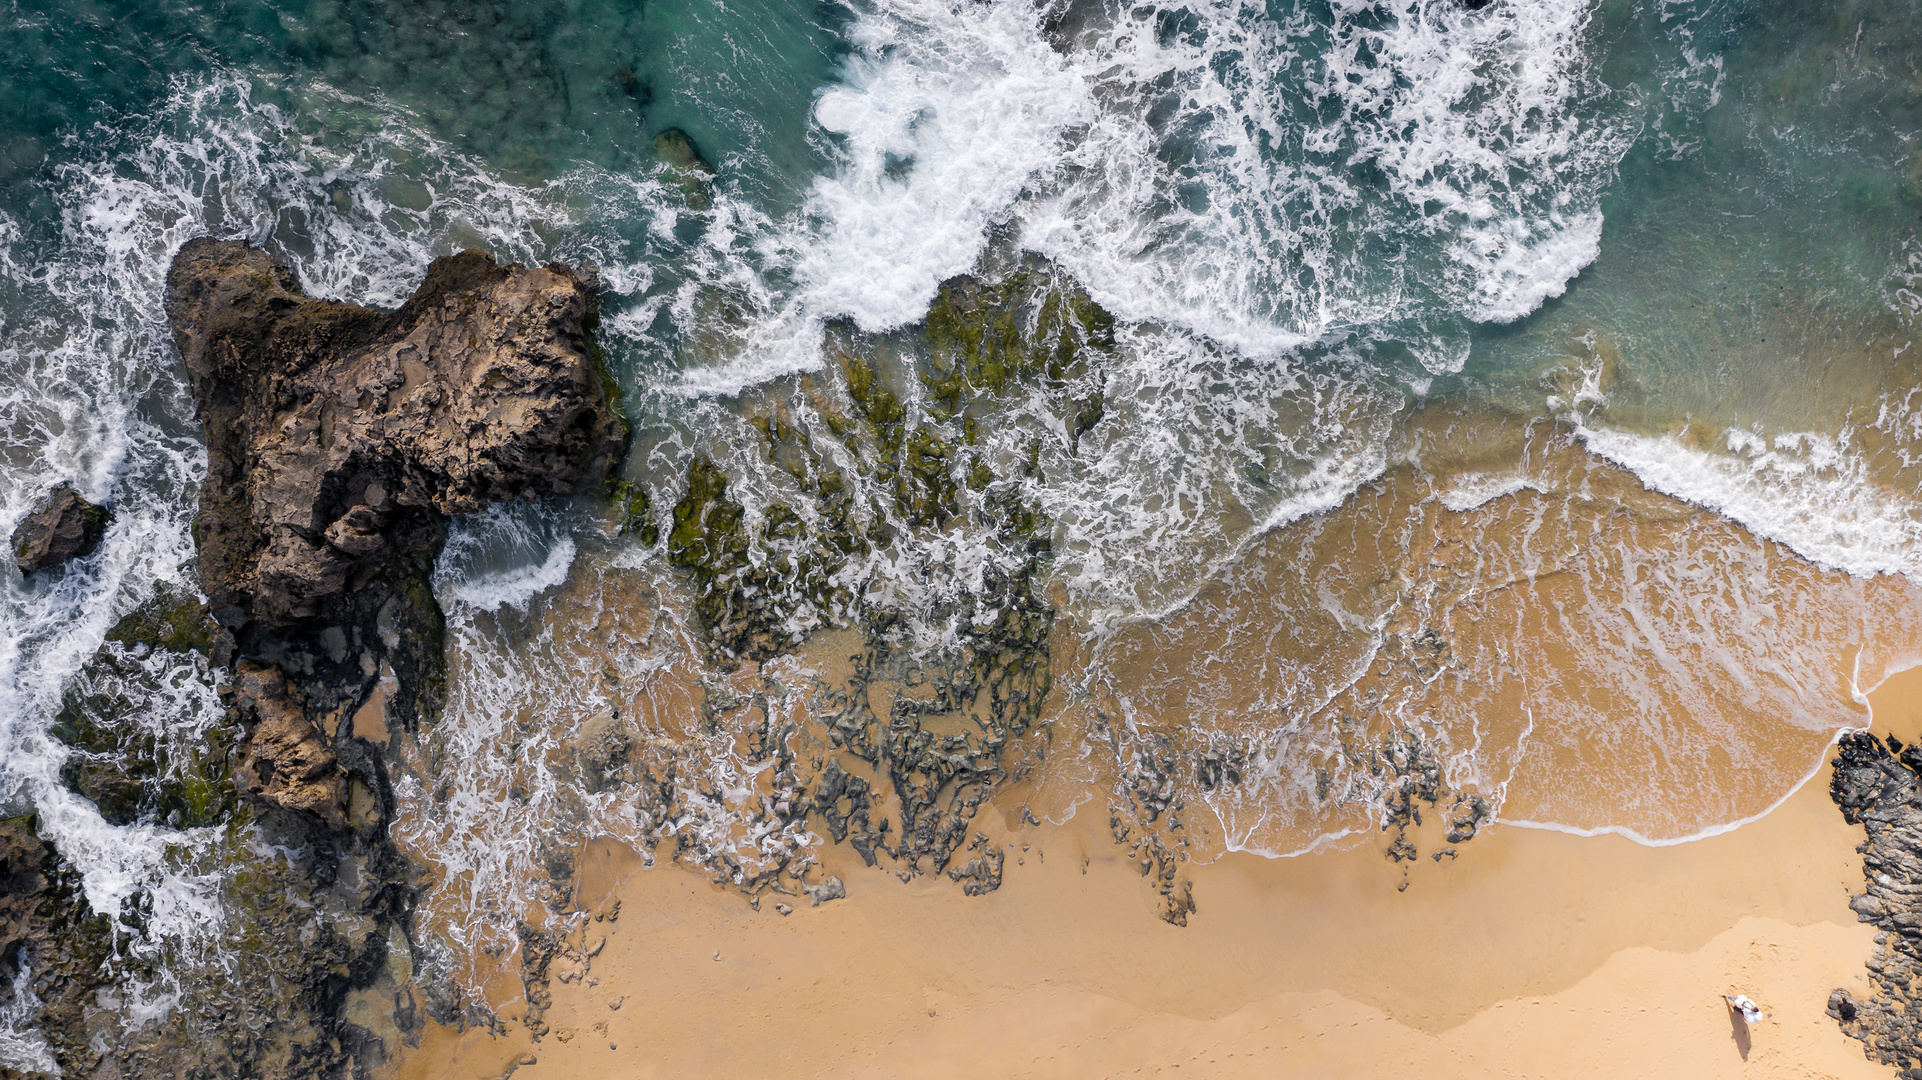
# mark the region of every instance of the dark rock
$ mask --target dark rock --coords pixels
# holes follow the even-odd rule
[[[165,304],[189,373],[210,456],[194,532],[207,601],[168,589],[120,623],[69,694],[54,733],[72,748],[64,778],[113,820],[255,828],[286,860],[235,847],[222,901],[241,949],[217,972],[179,956],[165,962],[184,996],[164,1021],[125,1031],[95,996],[131,975],[153,981],[114,935],[140,931],[140,897],[109,922],[92,916],[51,850],[12,822],[0,829],[0,967],[29,965],[48,1043],[67,1075],[287,1077],[360,1075],[420,1027],[422,1011],[451,1020],[461,1007],[430,983],[413,983],[404,949],[416,873],[384,834],[394,801],[383,749],[356,736],[351,720],[390,671],[399,685],[380,705],[402,737],[434,714],[444,696],[441,616],[426,578],[445,539],[445,518],[505,500],[576,492],[600,483],[626,434],[587,338],[593,284],[564,266],[504,268],[479,251],[435,261],[415,297],[394,313],[303,297],[289,269],[243,244],[202,239],[184,246],[170,271]],[[169,650],[204,673],[210,660],[229,711],[202,748],[186,748],[125,719],[141,706],[149,650]],[[621,765],[613,747],[599,748],[603,772]]]
[[[1922,776],[1918,776],[1913,750],[1891,754],[1902,745],[1891,738],[1889,747],[1865,732],[1848,732],[1838,742],[1830,793],[1848,823],[1863,825],[1867,840],[1857,850],[1864,855],[1865,892],[1853,898],[1850,905],[1860,921],[1878,926],[1874,951],[1866,965],[1872,992],[1862,1000],[1839,988],[1830,995],[1827,1011],[1844,1032],[1862,1041],[1868,1058],[1901,1068],[1922,1057],[1922,1036],[1911,1019],[1922,1012],[1922,986],[1915,981],[1922,972]]]
[[[1450,827],[1445,838],[1448,843],[1455,844],[1463,843],[1473,838],[1484,824],[1492,818],[1493,813],[1485,798],[1476,792],[1458,795],[1450,819]]]
[[[977,853],[960,867],[947,869],[949,879],[961,884],[965,896],[980,896],[996,891],[1002,884],[1006,853],[998,846],[992,845],[985,836],[977,834],[969,850]]]
[[[61,485],[53,490],[46,505],[28,516],[13,532],[11,542],[16,564],[24,575],[92,553],[97,548],[112,517],[109,511],[84,499],[71,486]]]
[[[847,894],[842,879],[831,875],[818,885],[803,885],[803,889],[812,901],[812,906],[817,906],[828,901],[845,898]]]
[[[196,529],[203,583],[215,619],[254,664],[241,709],[252,724],[243,790],[276,806],[304,809],[332,827],[343,827],[344,780],[314,723],[322,709],[354,708],[371,690],[370,662],[389,662],[401,686],[393,708],[404,727],[436,711],[443,694],[440,615],[426,578],[445,539],[445,518],[518,497],[533,498],[579,491],[601,482],[625,432],[586,334],[593,284],[564,266],[504,267],[479,250],[438,259],[408,304],[391,313],[303,296],[288,268],[239,242],[198,239],[183,246],[169,273],[165,304],[191,379],[210,454]]]

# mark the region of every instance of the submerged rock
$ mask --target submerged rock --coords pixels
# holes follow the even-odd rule
[[[1841,987],[1831,993],[1827,1010],[1846,1033],[1862,1041],[1868,1058],[1903,1069],[1922,1057],[1922,985],[1916,982],[1922,974],[1922,775],[1922,754],[1890,738],[1887,745],[1866,732],[1848,732],[1838,742],[1830,794],[1849,823],[1863,825],[1867,840],[1856,849],[1864,856],[1865,891],[1850,900],[1859,920],[1876,925],[1874,953],[1866,965],[1873,992],[1866,998],[1857,998]],[[1900,1075],[1922,1077],[1922,1069],[1910,1068]]]
[[[16,563],[23,574],[29,574],[92,553],[98,546],[112,517],[108,510],[84,499],[70,486],[64,484],[54,489],[46,505],[28,516],[12,533],[11,544]]]
[[[699,152],[685,132],[671,127],[657,135],[652,141],[652,147],[656,154],[669,168],[669,177],[683,192],[691,209],[706,210],[711,204],[711,180],[714,170]]]

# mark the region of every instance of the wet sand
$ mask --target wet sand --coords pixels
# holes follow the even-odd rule
[[[1872,933],[1846,907],[1861,878],[1858,829],[1846,826],[1827,797],[1827,767],[1772,814],[1731,833],[1669,848],[1500,826],[1461,846],[1460,858],[1398,865],[1385,858],[1386,836],[1351,849],[1276,861],[1236,854],[1191,869],[1198,909],[1185,929],[1166,925],[1141,873],[1086,812],[1066,826],[1019,826],[1022,790],[1009,788],[983,816],[1010,850],[1003,887],[971,899],[946,880],[901,883],[832,848],[824,868],[847,882],[848,898],[782,915],[666,864],[650,870],[619,844],[595,843],[582,853],[580,906],[603,915],[573,939],[582,953],[606,940],[578,978],[554,980],[549,1034],[535,1043],[518,1021],[524,1001],[496,1001],[510,1036],[436,1028],[389,1070],[397,1078],[681,1077],[766,1075],[859,1077],[1032,1076],[1462,1076],[1887,1077],[1822,1011],[1834,987],[1863,991]],[[1872,696],[1877,731],[1922,734],[1922,668],[1894,677]],[[1770,1013],[1753,1031],[1735,1021],[1719,995],[1746,992]],[[1434,821],[1413,838],[1424,853],[1441,848]]]

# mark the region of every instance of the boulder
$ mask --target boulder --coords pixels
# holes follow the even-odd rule
[[[334,831],[346,830],[347,781],[323,735],[290,697],[283,673],[271,666],[242,660],[235,684],[236,702],[252,728],[235,774],[235,785],[242,794],[284,809],[310,813]]]
[[[23,574],[29,574],[91,553],[97,548],[112,517],[109,511],[84,499],[70,486],[63,484],[53,490],[46,504],[28,516],[13,532],[11,542],[16,563]]]

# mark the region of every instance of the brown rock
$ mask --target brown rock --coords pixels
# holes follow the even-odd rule
[[[346,829],[347,782],[327,742],[289,695],[286,680],[277,668],[243,660],[239,665],[235,684],[236,702],[253,727],[235,775],[236,786],[242,794],[285,809],[311,813],[336,831]]]
[[[25,989],[40,1001],[35,1024],[71,1075],[89,1075],[102,1060],[98,1048],[112,1034],[102,1024],[96,993],[115,980],[105,963],[112,950],[107,920],[92,914],[80,893],[77,875],[64,865],[51,845],[38,838],[31,818],[0,819],[0,1009],[21,1012],[26,1003],[15,1000],[23,968],[27,975]],[[21,1075],[0,1068],[6,1076]]]
[[[407,305],[392,313],[303,296],[290,269],[243,243],[202,238],[185,244],[170,270],[165,305],[192,380],[209,447],[209,475],[201,490],[199,539],[204,585],[215,607],[276,628],[333,614],[339,596],[396,564],[419,568],[439,553],[443,515],[476,512],[497,501],[572,493],[601,479],[623,433],[583,334],[593,286],[566,266],[502,267],[482,251],[437,259]]]
[[[84,499],[71,487],[64,484],[54,489],[47,504],[27,517],[12,533],[11,543],[16,563],[24,575],[94,552],[113,516],[109,511]]]

